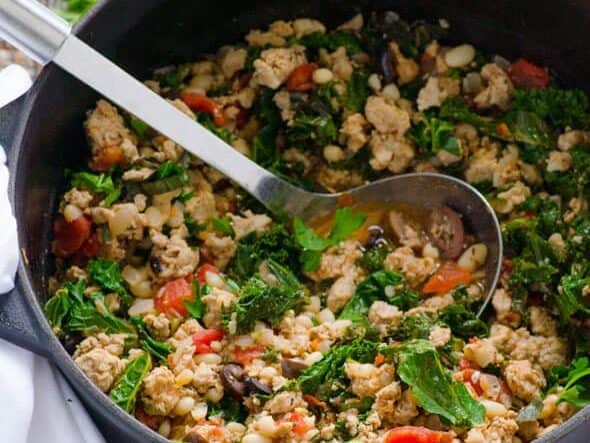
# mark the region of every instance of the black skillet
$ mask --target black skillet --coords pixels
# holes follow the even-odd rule
[[[590,36],[590,1],[427,1],[423,0],[377,1],[310,0],[286,1],[236,1],[210,2],[182,0],[104,0],[77,28],[78,36],[138,77],[147,77],[152,68],[192,60],[199,54],[236,41],[251,28],[265,25],[274,20],[306,16],[317,17],[332,27],[358,12],[389,9],[397,11],[406,19],[446,17],[451,23],[451,43],[469,42],[485,50],[511,57],[524,56],[553,70],[564,85],[590,90],[590,52],[586,49]],[[41,306],[47,296],[47,281],[54,268],[49,249],[52,219],[61,194],[65,188],[63,169],[78,167],[83,164],[87,151],[82,126],[85,113],[97,99],[95,93],[54,66],[48,66],[41,74],[33,89],[25,98],[0,112],[0,142],[11,151],[9,163],[12,175],[10,194],[18,224],[22,258],[17,289],[7,296],[0,296],[0,337],[50,358],[61,370],[85,403],[110,442],[163,442],[167,441],[115,406],[78,369],[60,342],[56,339],[44,317]],[[590,442],[590,409],[585,409],[540,442]]]

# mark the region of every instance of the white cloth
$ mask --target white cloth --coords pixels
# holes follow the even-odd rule
[[[0,441],[8,443],[104,443],[105,441],[88,415],[83,406],[57,369],[44,359],[0,339]],[[9,291],[14,287],[14,277],[18,260],[18,251],[15,220],[7,197],[8,171],[5,165],[6,158],[4,150],[0,146],[0,251],[0,295]],[[31,81],[24,78],[21,69],[10,67],[0,72],[0,103],[4,105],[17,98],[29,88]]]

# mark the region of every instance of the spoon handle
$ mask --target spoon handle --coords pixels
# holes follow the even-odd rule
[[[195,155],[236,182],[274,213],[298,214],[315,196],[277,177],[240,153],[141,83],[102,55],[70,33],[70,27],[49,9],[32,0],[0,0],[0,34],[8,40],[43,64],[52,61],[71,74],[107,98],[136,116],[154,129],[172,139],[186,150]]]

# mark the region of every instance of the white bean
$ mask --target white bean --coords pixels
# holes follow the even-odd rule
[[[472,272],[476,271],[477,269],[485,263],[487,257],[488,249],[486,245],[482,243],[478,243],[471,246],[465,250],[458,260],[457,264],[462,268]]]
[[[175,415],[182,416],[187,414],[194,408],[195,404],[195,402],[194,398],[190,397],[187,396],[180,399],[176,405],[174,409],[174,411]]]
[[[256,433],[250,433],[246,435],[245,435],[241,441],[243,443],[272,443],[272,439],[265,437],[260,434]]]
[[[493,417],[504,416],[507,412],[506,408],[503,404],[493,401],[484,399],[480,401],[486,410],[486,415],[489,417]]]
[[[381,80],[378,74],[373,73],[369,76],[368,81],[368,85],[374,92],[378,92],[382,89],[382,85]]]
[[[345,159],[345,154],[343,150],[339,146],[333,145],[326,145],[323,150],[323,154],[325,159],[329,162],[335,162],[340,161]]]
[[[445,55],[445,61],[449,67],[460,67],[468,65],[474,59],[475,55],[475,48],[471,45],[467,44],[463,44],[450,49]]]
[[[325,84],[329,82],[333,79],[334,75],[333,75],[332,71],[326,68],[320,68],[316,70],[315,70],[312,76],[313,81],[317,84],[321,84],[319,85]]]
[[[274,420],[271,416],[264,416],[257,420],[256,425],[257,430],[261,434],[266,437],[273,437],[276,431],[276,424]]]
[[[170,420],[166,419],[161,424],[158,429],[158,433],[164,437],[168,437],[170,433],[171,429],[171,425]]]
[[[381,95],[391,100],[392,101],[397,101],[400,97],[400,93],[398,87],[393,83],[391,83],[384,87],[382,91],[381,90]]]
[[[145,299],[136,299],[130,307],[128,311],[128,316],[137,316],[143,314],[151,313],[154,309],[154,301],[150,297]]]
[[[316,316],[317,320],[321,323],[331,323],[335,321],[335,317],[332,311],[327,308],[325,308]]]

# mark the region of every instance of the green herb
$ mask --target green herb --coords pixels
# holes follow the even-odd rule
[[[217,416],[221,416],[226,423],[235,422],[244,423],[249,414],[248,409],[239,401],[228,395],[225,395],[218,404],[207,402],[208,418]]]
[[[323,147],[328,144],[335,142],[338,134],[338,129],[331,115],[327,114],[313,115],[299,113],[294,117],[292,125],[287,130],[287,139],[290,144],[296,146],[301,149],[310,149]]]
[[[192,291],[195,299],[191,301],[187,300],[184,301],[184,305],[191,318],[194,318],[198,320],[201,320],[205,312],[205,306],[202,300],[202,296],[208,294],[211,290],[209,286],[205,285],[201,288],[200,284],[196,279],[192,285]]]
[[[269,258],[284,266],[289,269],[297,269],[300,249],[290,232],[286,229],[284,225],[276,223],[268,230],[261,233],[253,232],[240,239],[237,243],[236,252],[228,268],[228,273],[240,281],[245,280],[255,273],[262,261]]]
[[[227,143],[230,143],[236,139],[237,137],[233,132],[226,128],[222,127],[218,127],[212,120],[210,115],[204,112],[197,112],[196,116],[199,123],[211,132],[221,139]]]
[[[571,318],[574,314],[580,313],[586,316],[590,316],[590,309],[587,299],[588,297],[584,295],[584,289],[590,285],[590,275],[588,275],[588,266],[572,266],[572,272],[561,277],[556,294],[554,294],[554,300],[560,312],[562,319],[567,320]]]
[[[437,325],[438,323],[434,314],[427,312],[420,312],[413,315],[407,315],[403,316],[398,326],[392,331],[391,336],[394,340],[403,341],[410,339],[427,339],[433,326]]]
[[[506,117],[505,121],[510,130],[511,136],[516,142],[520,142],[520,153],[524,160],[530,163],[537,163],[546,157],[547,151],[553,148],[554,143],[548,127],[544,121],[536,113],[519,110],[510,112]]]
[[[101,174],[95,174],[88,172],[78,172],[73,175],[71,182],[71,186],[76,188],[89,190],[89,191],[104,195],[101,205],[105,207],[109,207],[120,198],[122,188],[114,184],[112,176],[103,173]]]
[[[249,279],[241,290],[239,297],[227,311],[223,312],[224,327],[227,329],[229,322],[235,320],[237,333],[247,333],[253,329],[257,321],[265,321],[273,325],[278,324],[288,310],[298,311],[305,302],[305,291],[297,279],[290,271],[271,259],[267,259],[266,263],[277,280],[276,285],[271,285],[262,280],[259,275],[255,275]]]
[[[301,261],[305,272],[310,272],[316,269],[319,265],[321,257],[321,251],[333,246],[346,239],[353,233],[362,227],[366,219],[365,215],[361,213],[355,213],[349,208],[340,208],[335,213],[333,227],[328,237],[321,237],[311,228],[306,226],[300,218],[296,217],[294,221],[294,233],[296,241],[304,250],[301,256]]]
[[[553,368],[552,373],[559,371],[564,379],[560,384],[565,383],[564,389],[559,395],[558,402],[567,402],[577,407],[581,408],[590,405],[590,359],[585,356],[574,360],[568,368]],[[567,375],[564,374],[567,370]]]
[[[460,145],[453,132],[454,126],[450,123],[439,118],[423,116],[420,123],[412,128],[412,135],[417,144],[429,155],[434,155],[443,150],[457,156],[462,156],[462,151]]]
[[[274,348],[267,347],[264,353],[261,357],[264,361],[270,364],[274,363],[278,363],[280,360],[280,356],[281,354]]]
[[[497,124],[493,121],[487,120],[470,110],[466,102],[462,99],[458,97],[454,97],[444,101],[440,108],[439,114],[439,118],[460,123],[467,123],[474,126],[484,134],[495,138],[499,138],[496,129]]]
[[[371,248],[367,249],[360,260],[360,265],[365,269],[370,272],[375,272],[383,269],[385,259],[389,252],[389,247],[385,244],[380,243],[375,246]]]
[[[144,122],[138,118],[132,115],[129,118],[129,124],[135,133],[142,139],[146,139],[147,137],[148,132],[150,129],[149,125],[148,125]]]
[[[583,129],[590,127],[590,116],[588,113],[589,104],[587,95],[582,90],[566,90],[549,87],[550,88],[537,89],[515,90],[513,100],[512,108],[534,113],[552,125],[561,128],[569,127]]]
[[[144,321],[139,317],[131,317],[130,320],[132,324],[134,324],[137,329],[141,345],[144,351],[152,355],[160,361],[166,364],[168,355],[172,353],[172,348],[166,343],[154,339],[150,334]]]
[[[55,11],[66,20],[71,23],[76,23],[93,7],[97,0],[64,0],[64,8],[56,8]]]
[[[51,297],[46,303],[44,309],[48,319],[57,334],[65,332],[82,332],[89,334],[101,331],[108,333],[126,333],[132,336],[135,332],[132,326],[112,314],[104,305],[102,294],[96,293],[89,297],[85,296],[86,285],[84,279],[80,279],[76,282],[68,282]],[[97,308],[97,304],[101,306],[100,313]]]
[[[327,401],[337,396],[345,391],[349,384],[344,371],[344,365],[348,360],[352,360],[362,363],[372,363],[379,351],[379,345],[375,342],[364,340],[357,340],[348,344],[334,345],[323,355],[321,359],[308,368],[302,371],[296,382],[304,394],[311,394],[323,401]]]
[[[346,93],[344,101],[344,105],[345,109],[351,112],[363,112],[369,93],[368,80],[369,74],[367,70],[359,69],[354,71],[346,85]]]
[[[359,284],[351,298],[345,306],[339,316],[339,319],[347,319],[357,323],[366,324],[370,306],[376,301],[380,300],[396,306],[403,310],[407,310],[420,304],[420,297],[408,288],[407,283],[401,274],[388,270],[382,270],[374,273],[367,277]]]
[[[189,75],[190,71],[190,65],[179,65],[179,66],[171,68],[158,71],[154,76],[154,80],[158,81],[162,87],[168,87],[174,89],[179,89],[183,82],[185,78]]]
[[[345,47],[348,57],[363,51],[360,39],[350,32],[341,31],[337,31],[332,33],[327,34],[319,32],[308,34],[299,39],[298,43],[315,53],[322,48],[332,52],[341,47]]]
[[[133,298],[125,286],[119,265],[120,264],[112,260],[99,259],[95,260],[91,260],[88,264],[88,273],[91,280],[100,286],[102,290],[116,292],[124,304],[128,305],[132,302]]]
[[[186,203],[196,195],[195,191],[183,191],[179,196],[174,199],[175,201],[179,201],[182,203]]]
[[[150,371],[152,366],[149,354],[144,353],[132,361],[127,365],[120,379],[116,382],[109,395],[113,402],[129,413],[133,413],[138,392],[143,381]]]
[[[449,326],[453,334],[464,339],[469,339],[473,337],[487,337],[489,334],[489,327],[485,322],[477,318],[473,309],[468,305],[461,303],[455,303],[445,307],[439,314],[439,320]]]
[[[442,366],[437,352],[433,345],[427,340],[412,340],[397,348],[399,360],[397,370],[402,381],[409,385],[412,393],[418,402],[427,412],[441,416],[445,421],[455,426],[470,427],[484,422],[485,408],[470,395],[465,385],[452,379],[451,373]]]
[[[234,231],[231,222],[230,218],[224,217],[226,218],[213,218],[211,222],[212,224],[212,229],[218,232],[227,236],[234,236]]]
[[[149,195],[155,195],[164,193],[178,189],[188,183],[189,179],[187,171],[179,165],[173,162],[167,162],[162,164],[156,172],[150,178],[150,180],[141,184],[144,191]]]

